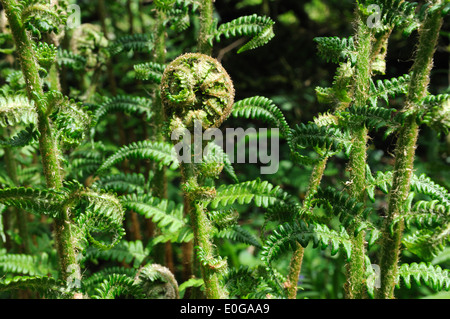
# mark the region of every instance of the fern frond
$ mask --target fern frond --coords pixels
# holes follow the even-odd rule
[[[50,68],[56,60],[57,54],[57,49],[55,45],[46,43],[47,42],[39,42],[36,44],[33,43],[33,48],[35,52],[36,56],[36,59],[41,66],[42,67],[47,70],[51,69]]]
[[[49,116],[54,122],[58,131],[58,139],[66,146],[72,147],[79,144],[85,136],[85,133],[91,124],[91,114],[83,104],[82,102],[77,102],[65,96],[60,91],[50,91],[45,94],[48,107],[53,113]]]
[[[440,266],[435,266],[424,263],[413,263],[411,264],[401,264],[399,271],[399,279],[402,278],[407,288],[411,288],[411,276],[417,285],[421,286],[422,282],[426,285],[436,290],[450,290],[450,275],[448,270],[446,269],[443,270]],[[399,285],[401,280],[398,280],[397,288]]]
[[[216,211],[208,211],[207,213],[208,217],[216,228],[220,231],[234,226],[238,223],[239,214],[237,210],[233,208],[229,208],[229,209],[220,210]]]
[[[388,135],[394,131],[399,128],[400,125],[394,120],[392,114],[397,110],[375,106],[369,107],[358,107],[352,106],[345,111],[339,113],[339,115],[343,121],[350,123],[364,124],[367,128],[376,130],[377,131],[382,128],[386,127],[387,129],[385,136]]]
[[[217,189],[217,193],[214,199],[211,200],[210,204],[210,208],[215,209],[218,207],[224,207],[228,205],[232,205],[236,202],[240,204],[248,204],[253,201],[256,206],[266,208],[272,205],[278,201],[288,201],[290,196],[278,186],[274,186],[266,181],[262,181],[259,179],[232,185],[222,185]]]
[[[126,35],[118,38],[112,42],[109,46],[109,50],[112,55],[116,55],[124,51],[131,51],[147,53],[151,52],[154,44],[153,42],[154,40],[152,34],[147,34],[143,33],[145,34],[140,34]]]
[[[219,272],[223,272],[226,270],[227,264],[226,260],[224,259],[220,256],[215,257],[209,256],[208,255],[202,248],[203,247],[196,246],[195,248],[198,261],[204,266],[211,270]]]
[[[179,299],[179,289],[178,284],[174,276],[169,269],[165,267],[158,264],[148,264],[139,270],[137,277],[134,282],[135,286],[139,286],[144,295],[148,299]]]
[[[450,236],[450,230],[448,225],[443,228],[438,227],[432,230],[428,229],[423,229],[403,238],[402,242],[408,251],[413,253],[418,256],[423,260],[427,261],[431,261],[435,257],[441,252],[443,251]]]
[[[363,208],[365,207],[364,203],[359,202],[354,198],[343,192],[339,192],[330,186],[326,188],[318,188],[313,200],[312,199],[312,204],[320,204],[325,205],[325,208],[332,214],[338,217],[342,225],[347,229],[355,223],[361,225],[361,221],[366,221],[372,210],[371,208]],[[355,230],[355,236],[361,230],[359,226]]]
[[[37,124],[37,113],[35,109],[34,104],[24,96],[18,95],[10,97],[0,97],[0,127],[15,126],[21,124],[29,125],[30,124]]]
[[[274,21],[268,17],[255,15],[243,16],[226,23],[220,25],[209,40],[211,44],[214,38],[216,42],[220,42],[222,36],[228,38],[238,36],[245,36],[252,37],[252,39],[239,49],[238,54],[248,50],[251,50],[264,45],[270,41],[274,36],[273,27]]]
[[[37,140],[40,134],[39,133],[35,128],[34,125],[31,125],[26,128],[7,140],[0,139],[0,147],[22,147],[31,144],[32,142]]]
[[[282,136],[287,137],[290,131],[290,128],[283,114],[279,108],[274,104],[272,100],[261,96],[255,96],[253,97],[247,98],[237,102],[233,106],[232,112],[231,114],[235,117],[243,117],[247,119],[255,119],[262,120],[280,129]]]
[[[2,273],[22,274],[26,275],[35,276],[42,276],[46,275],[50,273],[55,273],[55,270],[50,263],[48,254],[44,253],[37,255],[15,254],[0,254],[0,269]]]
[[[123,225],[124,215],[125,211],[117,197],[108,193],[102,193],[87,189],[80,188],[71,192],[66,204],[85,203],[86,207],[81,212],[75,211],[75,221],[88,240],[99,249],[109,249],[116,245],[123,236],[125,232]],[[113,236],[107,244],[102,238],[98,238],[94,233],[100,235],[110,234]]]
[[[411,181],[411,189],[417,193],[418,193],[430,196],[433,200],[437,200],[446,207],[450,210],[450,194],[448,190],[444,187],[432,181],[429,177],[424,174],[419,175],[421,176],[413,175]]]
[[[87,61],[85,57],[68,50],[64,49],[58,49],[57,54],[56,61],[59,66],[63,66],[74,70],[79,71],[84,69],[87,63]]]
[[[380,99],[384,100],[387,105],[389,102],[389,98],[394,98],[400,95],[406,94],[409,86],[410,78],[409,74],[405,74],[405,75],[395,78],[381,80],[377,80],[375,84],[371,78],[370,83],[369,96],[368,100],[373,108],[377,106],[377,101]]]
[[[118,173],[120,174],[102,176],[92,184],[92,188],[102,189],[106,191],[113,191],[119,193],[131,193],[135,192],[140,193],[144,192],[146,185],[145,177],[141,174],[135,173]]]
[[[29,289],[33,291],[37,292],[43,297],[51,298],[51,297],[60,295],[61,288],[65,285],[60,281],[54,278],[43,275],[41,276],[17,276],[10,278],[5,279],[0,281],[0,291],[8,291],[16,289]]]
[[[42,37],[42,33],[58,32],[63,24],[64,25],[67,19],[67,14],[57,5],[53,5],[44,0],[23,0],[18,4],[17,8],[20,12],[22,22],[25,28],[40,39]]]
[[[174,150],[173,145],[165,142],[155,142],[146,140],[144,141],[135,142],[129,145],[123,146],[105,161],[98,170],[96,174],[101,174],[107,169],[124,160],[129,158],[148,159],[155,161],[160,167],[167,166],[171,169],[176,169],[179,164],[178,159]]]
[[[226,238],[234,241],[243,243],[254,246],[254,247],[258,248],[262,248],[262,246],[259,240],[247,230],[244,228],[238,225],[235,226],[231,228],[225,229],[215,235],[219,238]]]
[[[439,133],[443,132],[444,134],[448,134],[450,130],[450,94],[443,94],[435,96],[428,96],[422,101],[419,113],[419,119],[421,124],[425,124],[436,130]]]
[[[271,263],[279,254],[294,249],[294,244],[298,243],[305,248],[312,240],[314,248],[318,247],[322,249],[325,249],[331,245],[331,254],[335,255],[341,248],[346,254],[348,260],[351,255],[351,244],[349,236],[343,228],[338,232],[330,229],[324,225],[311,223],[309,225],[302,221],[298,222],[285,223],[277,227],[264,244],[263,250],[261,253],[262,259],[269,268]]]
[[[329,153],[334,154],[342,150],[347,154],[349,154],[352,142],[347,132],[342,132],[338,129],[333,127],[319,126],[313,123],[303,124],[302,122],[300,125],[296,125],[291,131],[289,141],[291,152],[294,157],[302,156],[299,151],[306,148],[313,148],[320,156],[324,156]]]
[[[167,229],[168,232],[175,233],[188,223],[183,214],[183,205],[166,199],[161,199],[147,195],[140,195],[132,194],[130,195],[122,196],[120,199],[123,206],[128,209],[132,210],[150,219],[162,229]]]
[[[147,63],[143,63],[135,65],[134,64],[135,75],[136,79],[143,80],[149,80],[159,84],[161,83],[161,78],[166,66],[165,65],[154,62],[145,62]]]
[[[131,266],[136,269],[132,270],[135,271],[149,255],[151,250],[147,247],[144,248],[142,241],[139,240],[135,241],[127,241],[123,240],[109,250],[100,250],[95,247],[89,248],[86,251],[83,257],[83,260],[86,261],[98,262],[98,260],[111,261],[115,261],[120,263],[124,263]],[[110,274],[111,273],[129,274],[127,272],[120,271],[120,272],[110,270]],[[90,280],[94,281],[98,277],[94,277]]]
[[[100,284],[105,278],[113,274],[125,275],[131,278],[135,277],[137,273],[137,269],[133,268],[129,268],[114,266],[115,267],[110,267],[102,269],[94,273],[86,278],[82,278],[82,285],[84,290],[88,292],[94,289],[96,285]],[[117,246],[113,248],[114,250]]]
[[[12,206],[31,212],[38,214],[44,214],[56,217],[60,215],[62,202],[66,199],[66,194],[52,190],[37,189],[29,188],[19,187],[17,188],[10,188],[0,189],[0,203],[7,206]]]
[[[212,177],[217,178],[222,170],[231,178],[233,182],[238,183],[239,181],[231,162],[227,154],[222,147],[214,142],[209,142],[204,150],[204,154],[203,161],[199,164],[199,169],[205,177]]]
[[[352,37],[347,38],[331,37],[317,37],[313,39],[317,44],[318,52],[320,57],[326,61],[339,64],[339,63],[349,60],[353,66],[356,62],[357,53],[355,44]]]
[[[371,2],[380,6],[380,22],[374,26],[375,31],[381,33],[396,28],[403,30],[404,34],[407,35],[411,33],[414,30],[419,27],[420,23],[416,17],[415,12],[418,4],[416,2],[412,2],[399,0],[378,0]],[[366,12],[367,16],[373,13],[370,12]],[[362,10],[366,11],[366,7]]]
[[[114,299],[121,296],[136,297],[138,298],[143,295],[142,290],[138,285],[134,285],[134,280],[126,275],[122,274],[112,274],[105,279],[95,290],[96,294],[91,296],[92,299]]]
[[[93,117],[93,122],[97,124],[102,118],[108,114],[115,112],[122,112],[129,115],[132,114],[139,115],[146,114],[147,121],[151,116],[151,112],[152,102],[150,99],[140,97],[123,95],[119,95],[108,99],[98,106],[94,112]]]

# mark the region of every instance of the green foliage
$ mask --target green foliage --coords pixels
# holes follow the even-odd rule
[[[394,298],[404,298],[429,296],[433,290],[449,290],[448,257],[450,198],[447,179],[449,118],[449,96],[444,45],[434,57],[434,42],[449,35],[441,19],[450,11],[448,1],[431,1],[422,4],[398,0],[369,0],[352,3],[311,1],[302,7],[295,1],[212,1],[206,0],[90,1],[0,0],[7,20],[0,24],[0,131],[0,297],[120,299],[234,298],[241,299],[280,298]],[[257,165],[235,163],[218,141],[203,143],[201,162],[186,163],[170,135],[175,128],[189,128],[200,118],[204,128],[251,126],[278,128],[281,141],[271,152],[279,152],[279,172],[263,176]],[[77,26],[68,23],[70,3],[80,5],[83,23]],[[372,263],[381,266],[381,281],[391,277],[393,282],[376,289],[377,274]],[[413,54],[408,51],[416,41],[418,45]],[[385,262],[397,258],[390,269]],[[325,77],[337,65],[335,75]]]
[[[283,114],[279,108],[269,99],[264,97],[258,96],[254,96],[256,97],[247,98],[237,102],[233,106],[232,115],[235,117],[243,117],[249,119],[256,119],[264,121],[280,129],[282,136],[287,137],[290,131],[290,128]]]
[[[174,170],[178,165],[178,160],[171,144],[164,142],[140,141],[122,147],[105,161],[97,171],[99,174],[105,171],[105,170],[126,159],[134,158],[139,159],[151,159],[161,166],[167,166]]]
[[[330,37],[318,37],[313,40],[317,43],[318,52],[320,57],[326,61],[336,63],[338,64],[346,61],[350,61],[353,66],[356,62],[356,48],[352,37],[348,38]]]
[[[424,263],[413,263],[411,264],[401,264],[399,271],[399,277],[403,279],[405,284],[407,288],[411,288],[411,277],[413,278],[415,283],[420,286],[423,283],[428,286],[436,290],[450,290],[450,281],[449,274],[448,270],[443,270],[438,266],[428,265]]]
[[[111,55],[116,55],[122,52],[127,51],[142,52],[147,53],[152,51],[153,45],[153,36],[150,34],[134,34],[132,35],[127,35],[119,38],[109,44],[109,51]]]
[[[138,195],[133,194],[121,197],[121,202],[126,208],[134,211],[150,219],[161,228],[165,229],[171,233],[175,233],[186,224],[186,220],[183,216],[183,205],[175,203],[171,201],[145,195]]]
[[[269,237],[265,243],[262,251],[263,261],[266,263],[267,267],[271,267],[271,262],[278,256],[293,249],[295,243],[298,243],[304,247],[305,247],[311,242],[313,242],[313,247],[316,248],[325,249],[331,246],[331,252],[333,255],[337,253],[341,250],[346,254],[347,259],[351,259],[351,245],[349,236],[343,228],[338,232],[329,228],[324,225],[311,223],[309,225],[302,221],[299,223],[286,223],[278,226],[276,230]]]
[[[226,38],[241,36],[248,36],[253,38],[239,49],[236,53],[241,53],[248,50],[252,50],[268,43],[275,35],[273,29],[274,21],[268,17],[262,16],[254,15],[240,17],[229,22],[220,25],[217,29],[211,36],[209,40],[212,46],[213,40],[220,42],[222,35]]]
[[[158,63],[152,62],[146,62],[140,64],[134,65],[134,69],[136,73],[136,79],[143,80],[149,80],[154,82],[160,85],[163,72],[164,72],[165,66]]]

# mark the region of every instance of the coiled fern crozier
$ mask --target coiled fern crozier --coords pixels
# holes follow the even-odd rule
[[[426,285],[434,290],[450,290],[450,271],[434,263],[448,248],[450,221],[450,191],[413,165],[421,126],[427,126],[441,134],[449,134],[449,91],[430,93],[428,88],[441,26],[450,9],[448,0],[430,0],[419,3],[403,0],[355,0],[354,33],[343,37],[323,35],[314,39],[318,57],[337,67],[328,87],[315,87],[316,98],[325,110],[308,122],[294,121],[276,101],[258,92],[253,96],[243,96],[244,85],[232,81],[223,52],[236,47],[236,60],[276,38],[276,19],[251,13],[228,20],[215,13],[214,0],[176,0],[126,1],[126,14],[120,1],[83,2],[87,14],[98,11],[98,21],[73,25],[69,18],[74,1],[22,0],[0,0],[10,28],[0,20],[0,51],[3,55],[0,92],[0,154],[4,163],[0,168],[0,296],[24,298],[165,299],[192,298],[298,298],[314,278],[308,278],[309,248],[330,255],[336,273],[342,272],[342,290],[344,298],[396,298],[398,288]],[[250,164],[243,170],[236,169],[233,159],[217,141],[197,141],[195,135],[233,125],[241,119],[275,128],[286,156],[283,165],[310,172],[309,180],[288,188],[284,181],[298,176],[273,177],[259,176]],[[418,39],[410,71],[387,77],[392,59],[386,59],[394,32]],[[394,157],[385,171],[375,167],[369,158],[379,143],[372,138],[381,134]],[[324,178],[335,161],[347,168],[332,178]],[[263,1],[264,13],[276,2]],[[217,46],[231,42],[216,56]],[[248,6],[256,1],[240,1],[238,6]],[[231,256],[244,246],[243,255]],[[245,256],[252,258],[249,265],[243,263]]]

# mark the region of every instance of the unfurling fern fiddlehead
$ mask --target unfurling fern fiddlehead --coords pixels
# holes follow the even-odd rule
[[[198,120],[204,129],[217,128],[230,114],[234,99],[234,88],[229,76],[219,62],[207,55],[196,53],[189,53],[179,57],[167,66],[162,77],[161,88],[161,94],[165,116],[169,119],[170,130],[187,130],[193,133]],[[217,265],[211,240],[212,228],[211,222],[206,213],[206,206],[203,200],[214,198],[215,189],[201,186],[199,167],[194,158],[195,154],[189,149],[190,155],[188,160],[181,163],[182,174],[184,179],[184,188],[185,196],[189,205],[190,220],[194,235],[194,245],[198,247],[197,252],[201,254],[203,261],[201,265],[202,274],[205,284],[206,298],[224,298],[226,294],[219,281]],[[196,150],[200,146],[202,150],[205,145],[193,145]],[[220,174],[221,169],[216,169],[213,175]],[[188,144],[191,145],[190,137]]]
[[[176,59],[166,67],[161,83],[161,95],[165,113],[170,122],[170,129],[182,128],[181,127],[193,130],[195,120],[200,121],[204,129],[218,127],[229,116],[234,99],[234,88],[231,79],[223,67],[214,59],[209,56],[201,54],[188,53],[181,56]]]

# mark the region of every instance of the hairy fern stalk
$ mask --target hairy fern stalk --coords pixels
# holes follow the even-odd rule
[[[0,19],[0,165],[0,298],[173,299],[297,299],[310,298],[387,299],[440,294],[450,290],[449,253],[450,197],[442,153],[450,131],[450,93],[441,85],[444,71],[432,68],[440,40],[448,35],[442,27],[450,11],[449,1],[358,0],[351,9],[353,34],[337,36],[334,27],[349,31],[332,8],[349,8],[337,2],[310,1],[300,10],[286,10],[293,1],[238,1],[221,13],[226,1],[199,0],[110,1],[0,0],[5,18]],[[410,70],[397,74],[397,49],[408,41],[417,42]],[[295,55],[283,51],[283,59],[276,58],[287,30],[310,44],[291,43]],[[271,164],[278,164],[278,171],[272,175],[259,171],[271,145]],[[297,61],[311,46],[326,65],[326,70],[319,62]],[[229,148],[229,131],[243,125],[245,136]],[[320,35],[312,40],[302,34],[304,24],[318,26]],[[330,64],[335,66],[334,75],[323,78]],[[244,165],[235,162],[234,156],[250,160]],[[261,64],[249,73],[248,65]],[[309,90],[312,82],[324,84]],[[247,13],[235,17],[231,10]],[[442,45],[439,56],[449,51]],[[212,130],[215,140],[205,138]],[[271,70],[276,74],[254,75]],[[315,114],[316,102],[323,111]]]

